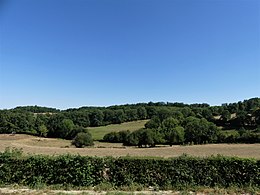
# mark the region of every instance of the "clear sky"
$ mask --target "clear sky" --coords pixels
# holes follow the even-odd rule
[[[215,105],[227,102],[234,102],[254,97],[260,97],[260,0],[255,0],[0,0],[0,108],[10,108],[22,105],[36,105],[60,108],[79,107],[85,105],[109,105],[155,101],[162,101],[192,103],[199,103],[203,102]]]

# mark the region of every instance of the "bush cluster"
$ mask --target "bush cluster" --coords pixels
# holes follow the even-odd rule
[[[258,133],[252,132],[254,131],[247,131],[249,130],[242,132],[236,131],[236,133],[228,135],[223,134],[225,133],[220,133],[218,137],[218,143],[246,143],[251,144],[256,143],[260,143],[260,134]]]
[[[145,128],[130,133],[118,132],[113,132],[105,135],[103,140],[109,142],[121,142],[127,146],[152,147],[158,144],[167,144],[171,145],[176,144],[182,144],[192,142],[196,144],[213,143],[217,142],[219,130],[216,125],[211,122],[209,122],[205,119],[201,119],[194,117],[188,117],[185,119],[177,119],[178,117],[177,115],[176,118],[170,117],[164,118],[154,117],[145,124]],[[124,139],[120,139],[122,133],[124,133]]]
[[[111,132],[107,134],[103,137],[103,141],[107,142],[116,143],[124,143],[127,139],[127,138],[131,132],[128,129],[127,131]]]
[[[74,145],[78,148],[82,148],[86,146],[93,146],[94,144],[92,137],[92,136],[88,131],[86,132],[82,132],[78,133],[74,139],[72,140],[72,144]]]

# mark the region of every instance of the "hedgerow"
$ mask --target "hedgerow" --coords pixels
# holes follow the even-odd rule
[[[252,186],[258,188],[260,183],[260,160],[218,156],[203,158],[184,156],[168,159],[153,159],[125,157],[116,158],[108,157],[87,157],[76,155],[45,156],[41,155],[24,156],[20,155],[13,155],[12,152],[4,152],[0,154],[0,182],[7,185],[12,184],[33,185],[37,183],[41,183],[45,185],[56,185],[89,186],[95,186],[106,183],[116,187],[125,186],[136,184],[144,186],[156,186],[163,189],[171,187],[199,186],[214,187],[228,187],[232,186],[245,187]]]

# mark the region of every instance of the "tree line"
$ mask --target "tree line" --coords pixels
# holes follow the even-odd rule
[[[260,128],[253,130],[239,129],[236,134],[227,135],[223,134],[219,127],[218,127],[212,122],[207,121],[205,118],[199,118],[192,116],[190,116],[182,120],[179,120],[175,118],[171,117],[166,118],[161,121],[158,117],[154,117],[145,124],[145,128],[134,131],[133,132],[127,131],[112,132],[105,135],[103,141],[107,142],[118,143],[123,143],[123,145],[128,146],[149,147],[153,147],[159,144],[170,145],[186,145],[214,143],[260,143]]]
[[[219,141],[220,142],[231,142],[238,139],[233,137],[226,138],[218,136],[219,126],[223,129],[237,129],[244,137],[242,140],[246,137],[252,137],[252,133],[259,134],[260,120],[260,98],[251,98],[251,99],[228,104],[223,104],[220,106],[211,106],[205,103],[201,104],[191,104],[163,102],[155,102],[120,105],[105,107],[85,107],[62,110],[51,108],[35,106],[28,106],[11,109],[0,110],[0,133],[8,133],[17,132],[49,137],[55,137],[67,139],[71,139],[81,132],[86,132],[86,127],[93,127],[111,124],[119,124],[125,122],[139,120],[150,119],[146,126],[145,130],[143,129],[132,135],[132,142],[127,143],[130,145],[135,143],[135,137],[146,137],[140,135],[153,135],[157,139],[150,142],[158,143],[165,142],[170,144],[173,143],[191,142],[198,143]]]

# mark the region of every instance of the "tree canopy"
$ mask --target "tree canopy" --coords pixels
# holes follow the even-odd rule
[[[186,142],[202,143],[207,142],[226,142],[237,139],[231,137],[227,138],[223,135],[217,135],[219,129],[234,129],[238,130],[244,128],[250,136],[245,134],[243,140],[248,139],[251,135],[258,136],[257,129],[260,129],[260,98],[250,98],[252,99],[236,102],[238,103],[226,103],[219,106],[211,106],[205,103],[199,104],[191,104],[164,102],[153,102],[121,105],[117,105],[106,107],[85,107],[62,110],[51,108],[36,106],[27,106],[10,109],[0,110],[0,133],[12,133],[12,132],[33,134],[41,136],[56,137],[67,139],[72,139],[80,132],[84,132],[86,128],[112,124],[119,124],[124,122],[137,120],[150,119],[145,126],[145,130],[140,131],[144,137],[160,134],[160,139],[154,140],[154,143],[161,142],[172,144]],[[137,135],[130,133],[126,137],[132,138],[130,143],[135,142]],[[149,137],[148,142],[152,142]],[[183,130],[184,132],[184,142],[183,139]],[[122,141],[121,137],[119,140]]]

